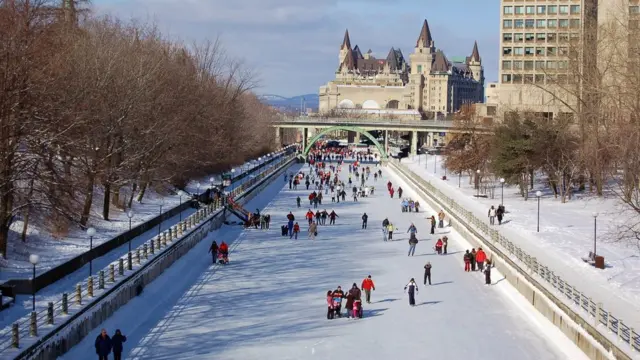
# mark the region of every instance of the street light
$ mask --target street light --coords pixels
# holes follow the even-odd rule
[[[32,288],[32,311],[36,312],[35,311],[35,305],[36,285],[36,265],[38,264],[39,260],[39,256],[36,254],[31,254],[29,257],[29,261],[33,266]]]
[[[179,209],[180,209],[179,216],[179,220],[181,223],[182,219],[182,197],[186,195],[186,194],[183,190],[179,190],[178,192],[180,205]]]
[[[92,251],[92,247],[93,237],[95,236],[96,232],[95,228],[91,227],[86,230],[87,234],[90,238],[90,276],[92,276],[92,261],[93,257],[91,253]]]
[[[134,215],[133,211],[131,210],[130,209],[127,213],[127,215],[129,219],[129,231],[133,230],[132,229],[132,219]],[[128,246],[128,251],[131,252],[131,236],[129,237]]]
[[[504,186],[505,180],[504,178],[500,178],[500,180],[499,180],[501,184],[501,205],[503,205],[503,200]]]
[[[537,190],[536,195],[538,202],[537,220],[537,232],[539,232],[540,226],[539,228],[540,222],[540,201],[542,194],[542,192]]]
[[[214,177],[210,177],[209,182],[210,180],[210,192],[209,196],[211,200],[213,199],[213,195],[214,181]]]
[[[164,198],[161,198],[160,200],[159,209],[160,207],[159,217],[160,219],[158,229],[158,235],[162,234],[161,233],[162,219],[163,221],[162,213],[163,215],[162,211],[164,203]],[[199,187],[199,182],[198,185]]]
[[[461,186],[461,175],[462,171],[459,171],[459,189]]]
[[[594,260],[597,253],[596,252],[597,248],[596,250],[597,230],[597,221],[598,213],[594,212],[592,215],[594,219],[594,250],[593,252]]]
[[[476,172],[476,174],[477,174],[475,183],[477,191],[477,196],[479,199],[480,182],[480,172],[482,172],[478,169]]]

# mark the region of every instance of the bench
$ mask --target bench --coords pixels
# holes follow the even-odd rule
[[[4,285],[0,285],[0,311],[1,311],[9,307],[13,304],[15,303],[16,296],[15,291],[15,286],[11,285],[6,285],[2,284]]]

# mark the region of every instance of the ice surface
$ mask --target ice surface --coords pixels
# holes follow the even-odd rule
[[[578,193],[575,198],[564,204],[545,191],[544,184],[538,182],[530,193],[530,201],[524,201],[516,187],[504,186],[504,201],[507,211],[503,225],[495,227],[510,240],[527,252],[596,302],[602,302],[605,308],[619,317],[630,327],[640,328],[640,258],[637,247],[625,243],[612,241],[620,223],[626,219],[620,212],[620,202],[612,198],[601,199]],[[440,180],[444,173],[442,157],[422,155],[418,157],[402,159],[402,163],[444,192],[478,217],[488,222],[487,213],[489,207],[501,203],[501,187],[497,184],[494,199],[475,197],[476,192],[468,177],[463,174],[459,182],[458,175],[449,173],[446,181]],[[593,250],[594,236],[594,212],[598,213],[597,224],[597,253],[604,256],[608,267],[603,270],[595,268],[583,262],[582,258]],[[541,200],[540,223],[540,232],[536,232],[537,218],[537,201],[534,194],[539,189],[545,194]],[[438,159],[435,165],[434,158]]]
[[[545,320],[535,314],[509,284],[494,273],[494,285],[485,287],[481,273],[463,273],[462,252],[468,245],[449,229],[441,229],[436,236],[446,233],[450,240],[449,256],[435,256],[433,249],[435,238],[429,235],[425,217],[433,212],[401,213],[398,198],[390,199],[384,190],[388,179],[395,183],[401,182],[395,175],[387,174],[375,184],[377,193],[372,197],[320,206],[320,209],[335,210],[339,216],[335,226],[320,226],[316,241],[308,240],[303,218],[308,206],[295,209],[295,196],[305,199],[310,192],[283,190],[283,182],[275,181],[246,208],[265,207],[263,211],[272,215],[272,228],[267,231],[226,226],[211,235],[177,262],[133,300],[100,326],[62,358],[83,360],[95,354],[93,342],[103,326],[111,334],[119,327],[128,338],[123,356],[128,359],[334,359],[338,357],[378,359],[408,358],[413,359],[562,359],[581,360],[585,358],[570,341]],[[348,290],[354,282],[358,284],[370,273],[377,286],[370,304],[364,304],[364,319],[326,319],[326,293],[339,285]],[[231,263],[226,266],[212,265],[207,250],[212,240],[232,242]],[[298,241],[280,237],[280,227],[291,209],[304,231]],[[396,242],[382,242],[381,221],[387,216],[399,228]],[[417,225],[419,242],[415,257],[407,257],[407,229],[412,221]],[[403,288],[412,276],[417,279],[419,288],[416,307],[410,307]],[[433,286],[422,286],[423,266],[429,260],[433,265]],[[360,217],[365,210],[369,216],[369,229],[362,230]],[[415,196],[404,184],[405,196]]]

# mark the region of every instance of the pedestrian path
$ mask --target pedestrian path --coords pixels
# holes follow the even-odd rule
[[[225,227],[199,245],[147,288],[141,296],[127,305],[101,326],[113,330],[118,327],[129,337],[124,354],[126,359],[333,359],[338,356],[378,359],[400,358],[425,359],[546,359],[585,359],[572,343],[532,310],[506,282],[495,275],[491,286],[484,285],[483,274],[463,272],[462,254],[468,245],[449,229],[438,229],[435,236],[430,236],[426,218],[437,213],[424,207],[421,213],[402,213],[399,198],[390,199],[385,189],[389,179],[396,187],[400,178],[383,170],[383,178],[374,183],[376,190],[374,196],[333,204],[323,201],[318,210],[334,210],[339,215],[335,225],[319,226],[317,240],[308,240],[304,215],[309,207],[296,207],[296,197],[307,198],[307,190],[289,190],[287,185],[277,181],[245,207],[250,208],[260,207],[272,215],[272,225],[269,231]],[[377,287],[372,296],[372,304],[364,304],[364,319],[326,319],[326,293],[340,285],[347,291],[354,282],[359,286],[369,274]],[[213,267],[206,252],[212,240],[231,242],[230,265]],[[281,236],[280,226],[286,223],[286,213],[292,211],[303,230],[297,241]],[[97,329],[63,359],[85,359],[93,350],[93,342],[98,333]],[[380,223],[387,216],[398,229],[393,241],[384,242]],[[411,308],[403,288],[414,277],[418,283],[417,306]],[[407,257],[409,235],[406,231],[412,222],[416,225],[418,242],[414,257]],[[433,248],[438,236],[449,236],[449,255],[436,255]],[[432,265],[432,286],[423,286],[423,267],[428,260]],[[406,184],[402,184],[405,197],[416,197]],[[368,229],[361,229],[363,212],[368,214]]]

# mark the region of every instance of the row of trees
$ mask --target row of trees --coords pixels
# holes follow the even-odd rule
[[[490,127],[491,132],[481,132],[475,125],[479,122],[472,107],[464,109],[456,120],[467,129],[469,133],[453,137],[449,143],[447,165],[451,170],[475,175],[480,168],[480,177],[490,174],[495,178],[483,180],[491,181],[504,176],[508,183],[519,185],[523,197],[527,199],[529,189],[533,188],[533,176],[543,175],[553,192],[565,203],[575,191],[587,190],[597,196],[614,194],[621,200],[623,211],[629,212],[629,220],[618,235],[620,239],[631,239],[640,246],[640,62],[640,20],[624,6],[619,9],[608,7],[600,9],[592,16],[597,16],[598,22],[586,15],[580,37],[573,37],[566,45],[563,72],[545,70],[546,82],[526,85],[532,93],[544,94],[550,104],[562,107],[564,112],[552,117],[547,113],[523,110],[505,112],[501,121]]]
[[[170,185],[182,187],[188,179],[225,170],[248,159],[274,150],[275,133],[269,125],[276,115],[251,93],[255,77],[240,62],[226,56],[219,42],[190,45],[168,40],[153,26],[134,23],[125,23],[115,18],[93,16],[80,10],[79,1],[65,0],[0,0],[0,252],[5,258],[13,222],[24,220],[24,231],[34,221],[47,226],[53,233],[64,235],[71,226],[87,226],[96,190],[103,192],[102,217],[108,220],[111,210],[129,208],[134,200],[141,201],[150,186]]]

